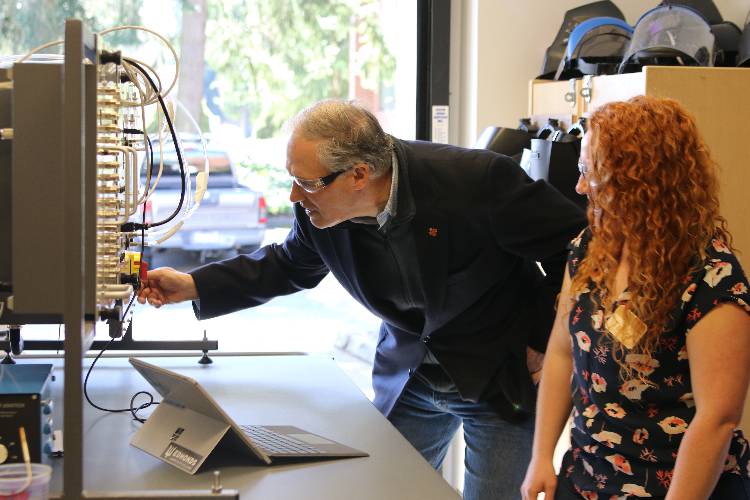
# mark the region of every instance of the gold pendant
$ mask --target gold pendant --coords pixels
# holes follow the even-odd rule
[[[619,305],[616,309],[614,313],[607,318],[605,325],[607,329],[612,335],[616,339],[628,349],[632,349],[647,331],[647,325],[624,305]]]

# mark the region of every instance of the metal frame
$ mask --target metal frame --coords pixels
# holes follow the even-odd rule
[[[83,150],[87,147],[85,133],[85,119],[84,44],[96,50],[96,40],[92,35],[85,33],[81,21],[67,21],[65,28],[65,54],[63,84],[63,182],[65,223],[65,238],[63,250],[65,296],[63,314],[65,328],[64,403],[64,416],[65,456],[63,490],[63,498],[74,498],[83,496],[83,413],[82,368],[83,354],[93,339],[93,329],[84,319],[84,288],[86,284],[84,274],[84,220],[85,206],[83,187],[85,181]]]
[[[201,351],[206,354],[210,351],[214,351],[218,349],[218,341],[205,339],[196,341],[164,341],[150,340],[144,341],[134,340],[132,336],[132,322],[120,340],[111,343],[107,341],[96,340],[91,343],[89,350],[100,350],[105,348],[109,351],[145,351],[154,350],[161,351],[178,350]],[[64,348],[64,341],[56,340],[23,340],[23,347],[24,351],[31,350],[42,350],[57,351]]]
[[[65,239],[63,250],[65,296],[63,314],[65,328],[64,399],[64,420],[65,452],[63,490],[62,497],[66,499],[163,499],[186,498],[196,499],[239,498],[238,490],[223,490],[217,485],[210,490],[182,491],[105,492],[84,492],[83,449],[83,356],[93,344],[95,318],[86,318],[86,302],[91,296],[90,288],[95,277],[90,268],[95,233],[92,219],[86,215],[94,206],[94,187],[89,168],[96,155],[96,89],[97,41],[95,35],[88,33],[80,20],[67,20],[65,27],[65,53],[63,87],[63,183],[65,223]]]
[[[84,320],[91,322],[97,320],[96,299],[96,230],[97,134],[97,50],[95,37],[83,33],[79,49],[81,66],[67,67],[57,64],[19,64],[13,69],[16,87],[35,91],[16,92],[11,104],[9,91],[0,95],[6,103],[2,111],[7,114],[13,109],[13,115],[0,117],[17,131],[11,152],[10,141],[0,141],[0,154],[11,156],[10,163],[17,167],[8,170],[8,186],[0,186],[1,192],[7,192],[10,205],[1,216],[12,215],[7,226],[13,230],[0,244],[0,256],[10,248],[7,262],[0,260],[0,264],[11,264],[7,278],[4,266],[0,266],[0,277],[13,285],[12,290],[0,289],[0,301],[8,294],[14,294],[15,310],[3,309],[1,319],[3,325],[64,324],[64,303],[71,286],[81,286],[84,294]],[[108,347],[117,350],[187,350],[208,352],[219,348],[217,341],[135,341],[132,337],[131,317],[120,319],[120,311],[124,309],[121,302],[108,319],[111,337],[119,338],[126,326],[125,338]],[[50,249],[63,249],[68,235],[83,243],[83,256],[72,255],[67,259],[50,255]],[[23,342],[23,348],[29,350],[60,350],[65,346],[62,341],[50,339]],[[17,354],[22,350],[18,342],[7,346],[0,331],[3,350]],[[46,204],[63,208],[38,217],[38,207]],[[47,165],[43,181],[39,177],[39,171],[27,165]],[[99,350],[107,346],[107,342],[95,342],[87,347]],[[65,272],[82,268],[82,273],[67,279]],[[61,152],[68,155],[64,169],[60,163]],[[72,200],[83,201],[83,207],[72,207]],[[80,89],[69,83],[74,74]],[[66,175],[73,176],[68,179],[69,192],[64,188]],[[7,356],[2,362],[12,362],[12,356]],[[64,147],[72,144],[76,145],[66,152]],[[80,226],[82,231],[72,230]]]
[[[114,342],[99,340],[94,340],[88,348],[93,351],[100,351],[106,348],[109,351],[200,351],[203,355],[197,363],[206,364],[212,362],[208,355],[210,350],[212,356],[218,356],[218,340],[209,340],[204,334],[203,340],[193,341],[184,341],[134,340],[132,336],[132,321],[119,341]],[[23,340],[20,334],[20,326],[14,325],[6,331],[0,330],[0,344],[6,355],[0,363],[15,363],[15,359],[22,357],[34,357],[34,355],[29,355],[28,351],[60,351],[65,349],[64,340],[51,339],[47,340]],[[58,323],[62,323],[62,317],[60,317]],[[17,329],[14,336],[14,327]]]

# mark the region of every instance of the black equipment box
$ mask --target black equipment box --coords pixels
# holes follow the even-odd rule
[[[49,364],[0,364],[0,463],[24,463],[20,439],[19,428],[24,426],[31,462],[41,463],[43,451],[50,452],[53,432],[51,386],[53,365]]]

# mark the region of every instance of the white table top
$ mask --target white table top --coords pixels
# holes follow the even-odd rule
[[[239,464],[220,467],[223,487],[238,489],[242,499],[373,499],[424,500],[456,499],[461,498],[398,432],[330,359],[316,356],[261,356],[238,357],[215,356],[213,365],[198,365],[197,357],[145,358],[148,362],[188,375],[202,384],[238,424],[293,425],[330,438],[369,453],[369,457],[264,466]],[[213,469],[203,470],[191,476],[129,445],[130,438],[141,424],[133,421],[128,413],[103,413],[84,402],[84,484],[87,491],[104,492],[177,489],[210,489]],[[109,408],[126,408],[134,392],[150,389],[158,400],[158,395],[123,358],[102,358],[95,366],[89,380],[89,395],[97,405]],[[56,360],[54,389],[55,399],[55,428],[62,428],[62,406],[63,374],[60,360]],[[54,468],[50,494],[58,494],[62,489],[62,459],[46,459]],[[46,362],[50,360],[32,359],[18,362]]]

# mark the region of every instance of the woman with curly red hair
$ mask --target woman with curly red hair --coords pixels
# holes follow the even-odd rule
[[[538,401],[533,455],[522,489],[523,499],[534,499],[543,491],[548,499],[614,499],[639,497],[675,499],[750,499],[749,445],[737,429],[750,377],[750,302],[747,280],[731,248],[731,236],[719,211],[717,170],[690,114],[675,100],[641,96],[605,105],[593,112],[582,144],[577,191],[589,197],[589,227],[571,242],[567,271],[559,299],[557,316],[547,349]],[[558,475],[553,471],[552,452],[572,408],[571,444]]]

